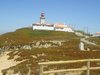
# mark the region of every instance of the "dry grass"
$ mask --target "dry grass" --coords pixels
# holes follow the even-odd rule
[[[26,60],[26,61],[15,66],[14,69],[17,71],[21,71],[22,73],[26,73],[28,72],[26,66],[26,64],[30,64],[32,69],[33,73],[37,71],[36,70],[38,67],[38,62],[45,61],[52,61],[67,60],[72,60],[81,59],[85,59],[92,58],[90,59],[95,58],[100,58],[100,51],[77,51],[73,50],[75,51],[60,50],[55,48],[51,49],[51,48],[46,49],[42,48],[44,49],[40,49],[26,50],[19,50],[15,55],[14,52],[16,51],[11,51],[13,52],[9,53],[10,59],[14,59],[12,58],[17,55],[20,56],[20,57],[15,60],[18,61]],[[66,65],[66,68],[74,67],[72,68],[77,67],[84,65],[84,63],[82,64],[77,63],[79,64],[72,64]],[[97,75],[100,74],[100,70],[98,71],[92,71],[92,74],[90,75],[93,75],[97,73]],[[36,56],[38,58],[33,58],[32,56]],[[91,66],[94,66],[94,64],[91,64]],[[60,67],[64,67],[62,66],[60,65]]]
[[[100,45],[100,38],[96,37],[92,37],[88,39],[88,40],[97,44],[98,45]]]
[[[35,48],[31,50],[18,50],[18,52],[16,53],[15,54],[16,50],[13,50],[11,53],[7,54],[11,57],[9,57],[9,60],[14,58],[16,55],[20,56],[14,60],[19,61],[25,60],[27,61],[24,61],[24,62],[12,67],[15,71],[16,72],[20,71],[22,73],[25,75],[27,74],[28,70],[26,66],[26,64],[30,64],[32,69],[32,73],[36,74],[34,73],[38,71],[36,71],[38,67],[38,62],[45,61],[51,61],[68,60],[80,59],[93,58],[100,58],[100,51],[83,51],[79,51],[79,44],[80,40],[78,39],[81,37],[77,37],[74,33],[61,32],[55,31],[43,31],[37,30],[33,31],[32,28],[21,28],[23,29],[19,29],[14,32],[4,34],[0,36],[0,45],[1,47],[5,45],[9,45],[10,42],[11,44],[11,45],[28,44],[33,41],[46,40],[66,40],[66,42],[62,43],[64,44],[58,47],[50,48],[45,49],[47,48],[40,48],[42,49]],[[98,75],[100,74],[100,71],[96,72],[98,73],[96,74],[95,70],[93,73],[93,70],[91,75]],[[88,47],[93,49],[94,50],[97,48],[98,50],[99,48],[96,47],[96,48],[92,46],[88,46]],[[76,68],[79,65],[75,65]],[[33,57],[34,56],[36,57]]]
[[[70,40],[68,39],[79,38],[73,33],[62,32],[56,31],[49,31],[37,30],[33,31],[32,28],[21,28],[23,29],[19,29],[14,32],[7,33],[0,36],[0,40],[3,40],[1,41],[0,42],[2,42],[3,45],[9,45],[10,44],[14,45],[23,44],[27,44],[33,41],[46,40],[68,40],[66,39]],[[2,46],[1,43],[0,45]],[[6,40],[6,44],[5,42]]]

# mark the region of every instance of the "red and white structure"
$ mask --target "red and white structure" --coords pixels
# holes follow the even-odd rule
[[[68,25],[58,23],[54,24],[50,24],[46,23],[45,19],[46,20],[44,13],[41,13],[40,20],[40,21],[41,22],[32,24],[33,28],[33,30],[50,30],[59,31],[70,32],[74,32],[72,28],[67,26]]]

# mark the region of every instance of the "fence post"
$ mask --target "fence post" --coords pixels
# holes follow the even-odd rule
[[[43,75],[43,67],[45,66],[41,65],[40,66],[40,74],[38,75]]]
[[[88,60],[87,63],[87,75],[90,75],[90,60]]]

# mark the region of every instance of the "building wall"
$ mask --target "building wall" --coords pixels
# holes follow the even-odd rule
[[[58,31],[71,32],[75,32],[70,28],[58,28],[46,26],[35,26],[34,24],[33,29],[34,31],[35,29],[38,30],[53,30]]]
[[[70,32],[75,32],[70,28],[55,28],[55,31],[59,31]]]
[[[45,24],[45,19],[40,19],[40,24]]]
[[[37,29],[38,30],[54,30],[54,27],[42,26],[33,26],[33,30]]]
[[[100,35],[93,35],[93,37],[100,37]]]

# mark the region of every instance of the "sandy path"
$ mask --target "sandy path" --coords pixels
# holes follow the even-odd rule
[[[2,75],[1,71],[4,69],[6,69],[12,66],[14,66],[18,64],[18,63],[22,63],[21,62],[17,62],[13,60],[15,59],[9,60],[8,59],[9,56],[7,54],[10,52],[5,52],[3,56],[0,56],[0,75]]]

